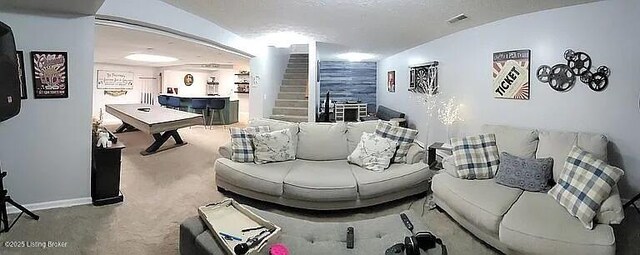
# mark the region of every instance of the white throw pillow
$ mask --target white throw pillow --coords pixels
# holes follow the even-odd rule
[[[390,162],[394,155],[396,150],[397,144],[394,140],[371,133],[364,132],[361,137],[361,139],[355,150],[347,158],[349,162],[360,166],[366,169],[374,171],[382,171],[389,167]]]
[[[253,141],[255,148],[254,153],[255,163],[260,164],[274,162],[286,161],[295,159],[296,150],[290,129],[284,129],[266,133],[258,133],[254,135]]]

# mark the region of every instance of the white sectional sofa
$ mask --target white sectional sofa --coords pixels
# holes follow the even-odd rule
[[[429,189],[429,182],[434,174],[423,161],[424,149],[416,143],[410,149],[406,163],[394,163],[384,172],[373,172],[348,163],[346,158],[356,147],[363,132],[375,132],[377,121],[371,121],[348,123],[293,123],[267,119],[258,119],[250,122],[250,126],[269,126],[272,131],[287,128],[291,129],[297,142],[296,160],[266,164],[240,163],[231,160],[231,143],[219,148],[221,157],[214,164],[217,188],[256,199],[298,208],[321,210],[347,209],[370,206],[425,192]]]
[[[446,158],[443,163],[445,170],[433,176],[432,187],[436,204],[460,224],[479,238],[503,252],[509,254],[615,254],[616,247],[613,229],[609,224],[618,224],[625,218],[617,186],[612,192],[600,209],[596,217],[596,223],[593,230],[586,229],[578,219],[570,215],[559,203],[546,193],[528,192],[500,185],[492,179],[484,180],[468,180],[457,178],[453,158]],[[485,125],[482,132],[496,134],[498,149],[520,157],[537,158],[553,157],[554,161],[553,175],[556,180],[563,168],[564,163],[572,146],[576,145],[606,161],[608,141],[604,135],[570,132],[548,131],[501,126]]]

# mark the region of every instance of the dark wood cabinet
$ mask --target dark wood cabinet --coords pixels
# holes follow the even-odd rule
[[[122,202],[125,199],[120,190],[121,154],[125,147],[121,142],[117,142],[109,148],[96,147],[94,142],[92,153],[91,189],[93,205],[98,206]]]

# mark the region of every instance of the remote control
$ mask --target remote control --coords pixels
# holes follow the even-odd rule
[[[414,227],[409,219],[406,214],[402,213],[401,212],[400,216],[403,222],[407,228],[408,229],[411,231],[413,231]]]
[[[348,227],[347,230],[347,249],[353,249],[354,247],[354,228],[352,227]]]

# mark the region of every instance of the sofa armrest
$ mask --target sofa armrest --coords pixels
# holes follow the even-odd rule
[[[457,171],[454,160],[453,156],[452,155],[442,159],[442,164],[444,171],[445,172],[453,177],[458,177]]]
[[[412,164],[420,162],[424,160],[425,154],[425,149],[417,143],[414,142],[410,147],[408,153],[407,151],[406,159],[406,163],[408,164]]]
[[[624,211],[621,200],[620,196],[619,191],[616,184],[613,188],[609,196],[602,204],[599,210],[596,215],[596,222],[603,224],[620,224],[624,218]]]
[[[218,151],[221,157],[229,159],[231,159],[232,153],[232,143],[230,142],[227,143],[219,147]]]

